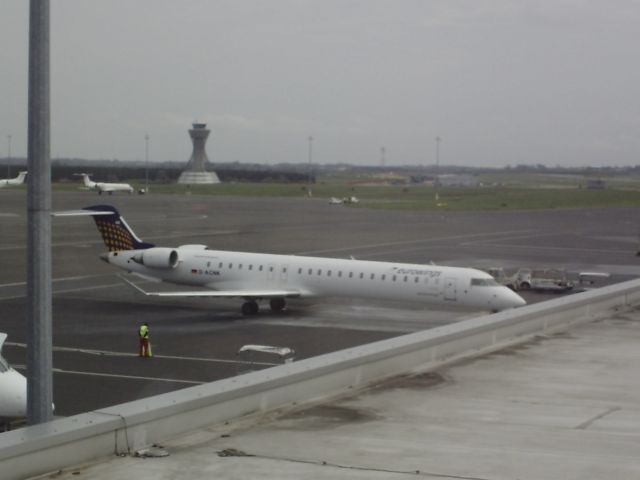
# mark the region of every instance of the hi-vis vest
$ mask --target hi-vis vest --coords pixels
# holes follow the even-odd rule
[[[149,334],[149,330],[148,326],[144,325],[142,325],[139,330],[139,334],[140,338],[148,338]]]

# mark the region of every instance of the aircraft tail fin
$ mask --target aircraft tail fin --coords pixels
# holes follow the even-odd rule
[[[83,174],[79,174],[83,177],[83,183],[85,186],[86,187],[90,188],[94,185],[91,184],[93,183],[90,179],[88,174],[84,173]]]
[[[85,214],[93,216],[96,225],[103,238],[104,243],[108,247],[109,251],[138,250],[154,247],[154,244],[142,241],[133,231],[115,207],[108,205],[96,205],[83,208],[84,211],[90,211]]]

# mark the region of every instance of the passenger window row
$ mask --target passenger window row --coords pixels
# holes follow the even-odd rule
[[[308,276],[322,276],[323,274],[328,277],[333,277],[334,271],[330,269],[327,270],[310,268],[304,269],[301,266],[298,270],[298,275],[303,275],[305,271]],[[420,276],[415,276],[411,277],[407,275],[402,276],[382,274],[378,277],[382,281],[386,281],[388,277],[393,282],[400,281],[408,284],[410,278],[413,278],[413,282],[417,284],[420,282]],[[364,279],[366,275],[362,272],[355,272],[351,271],[343,275],[343,271],[341,270],[335,272],[337,278],[353,278]],[[377,278],[375,273],[371,273],[368,277],[369,280],[374,280]],[[254,264],[249,264],[245,268],[250,271],[254,270]],[[236,269],[241,270],[245,267],[244,264],[237,264]],[[264,269],[264,265],[259,265],[256,270],[262,272]],[[424,283],[429,285],[430,281],[429,277],[424,277]],[[273,272],[275,267],[271,265],[267,267],[269,272]],[[234,263],[228,263],[228,269],[234,269]],[[218,268],[224,268],[224,263],[219,261]],[[435,278],[433,282],[435,285],[439,284],[439,278]],[[282,274],[287,273],[287,267],[282,267]]]

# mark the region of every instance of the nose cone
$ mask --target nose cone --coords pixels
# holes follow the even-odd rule
[[[100,259],[107,263],[109,263],[109,253],[107,252],[103,253],[102,252],[99,256]]]
[[[520,307],[526,305],[526,301],[519,295],[517,293],[506,287],[502,287],[501,292],[497,295],[496,302],[496,309],[499,310],[507,310],[505,309]]]
[[[8,418],[17,418],[26,416],[27,392],[26,378],[11,368],[0,376],[0,387],[3,391],[0,391],[0,416]]]

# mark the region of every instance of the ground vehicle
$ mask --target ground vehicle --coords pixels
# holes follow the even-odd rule
[[[578,285],[577,285],[580,290],[587,290],[604,286],[608,281],[610,274],[605,272],[580,272],[578,275]]]
[[[514,284],[514,280],[515,276],[510,276],[505,273],[503,268],[499,267],[493,267],[484,269],[483,270],[490,274],[499,284],[506,286],[512,289],[515,289]]]
[[[513,280],[513,288],[516,290],[525,290],[552,291],[563,292],[573,289],[574,283],[568,279],[564,269],[548,268],[539,268],[535,269],[527,268],[520,268],[515,274]]]
[[[252,371],[282,364],[291,363],[295,358],[295,350],[288,347],[283,347],[263,345],[244,345],[238,350],[236,354],[239,360],[237,374],[247,373]],[[274,358],[278,359],[274,362]]]

